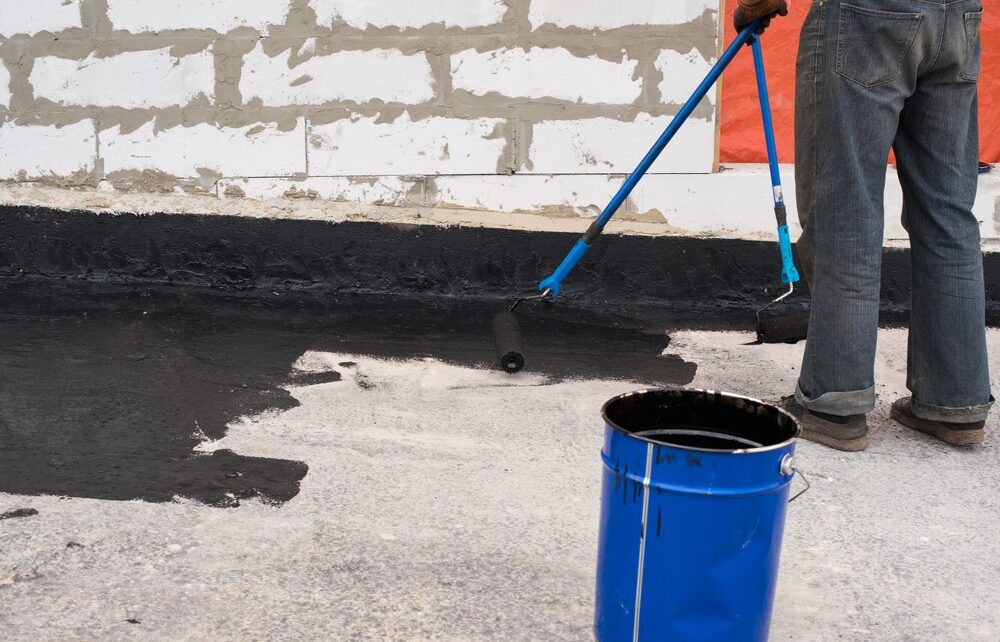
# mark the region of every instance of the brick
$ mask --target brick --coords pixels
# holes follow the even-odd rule
[[[70,28],[78,28],[82,27],[79,0],[72,0],[68,2],[64,0],[7,0],[0,11],[0,35],[9,37],[18,34],[32,35],[44,31],[55,33]]]
[[[662,50],[655,62],[656,68],[663,73],[664,78],[659,85],[662,101],[667,103],[682,104],[687,101],[693,92],[703,80],[716,60],[706,60],[695,48],[685,54],[671,50]],[[710,104],[716,104],[717,91],[712,88],[706,98]]]
[[[724,173],[687,175],[675,174],[650,175],[641,182],[628,201],[628,206],[650,220],[644,223],[625,222],[621,216],[612,222],[609,231],[638,226],[655,225],[656,218],[650,214],[660,214],[672,233],[715,234],[733,237],[776,238],[768,170],[766,166],[752,166]],[[476,177],[457,176],[436,178],[433,199],[424,206],[450,206],[508,213],[521,212],[561,212],[592,218],[599,214],[622,184],[621,176],[595,175],[519,175],[512,176]],[[547,229],[582,232],[587,223],[565,217],[548,216],[543,226]],[[786,183],[793,184],[791,166],[783,166]],[[793,233],[797,232],[797,222],[790,216]],[[646,227],[647,234],[656,232]]]
[[[355,204],[397,206],[412,205],[409,195],[416,185],[415,181],[393,176],[359,178],[343,177],[309,177],[303,180],[276,178],[223,179],[219,181],[219,193],[224,198],[232,198],[225,193],[230,188],[238,188],[237,194],[242,193],[244,197],[259,200],[293,197],[297,199],[318,200],[317,207],[322,209],[325,218],[333,216],[329,207],[325,207],[321,199],[340,201]],[[351,207],[351,213],[359,213]]]
[[[671,121],[671,117],[655,117],[641,114],[633,123],[607,118],[596,118],[581,120],[544,121],[534,125],[532,140],[529,150],[530,172],[544,174],[589,173],[627,173],[632,171]],[[715,136],[714,122],[692,117],[677,134],[652,168],[652,173],[706,173],[712,171],[714,162]]]
[[[652,176],[640,183],[632,198],[633,205],[640,212],[658,211],[677,233],[710,234],[734,237],[747,237],[753,235],[768,240],[777,240],[773,208],[773,197],[767,167],[753,166],[723,173],[688,175],[681,174]],[[786,193],[791,214],[789,220],[793,234],[798,234],[794,196],[794,189],[787,189]],[[787,186],[795,185],[791,167],[782,167],[783,179]],[[779,263],[776,250],[775,255],[775,269],[777,274]]]
[[[274,125],[239,128],[225,128],[204,124],[188,127],[180,126],[156,132],[152,122],[128,134],[122,134],[118,127],[100,132],[101,150],[105,173],[133,170],[157,170],[176,177],[198,177],[201,170],[227,176],[286,176],[305,172],[305,121],[300,119],[294,130],[282,132]]]
[[[596,215],[610,199],[621,179],[612,180],[605,176],[530,176],[521,174],[513,176],[452,176],[435,179],[433,201],[424,204],[428,206],[458,207],[499,212],[535,212],[561,209],[572,213]],[[581,231],[585,229],[584,225],[577,228]]]
[[[447,27],[471,28],[492,25],[501,22],[507,10],[503,0],[410,0],[406,2],[360,2],[356,0],[311,0],[311,5],[317,14],[317,20],[320,25],[328,26],[335,22],[341,22],[362,29],[372,26],[378,28],[393,27],[404,28],[417,28],[432,24],[442,23]]]
[[[96,151],[95,128],[91,119],[60,127],[52,126],[19,126],[9,122],[0,127],[0,179],[31,179],[52,176],[66,177],[81,171],[91,171],[95,164]]]
[[[603,0],[531,0],[529,19],[534,29],[546,24],[552,24],[558,27],[574,27],[604,30],[641,25],[673,25],[689,23],[699,18],[707,11],[718,13],[720,0],[630,0],[626,2],[610,2]]]
[[[495,174],[506,143],[502,136],[493,136],[504,120],[484,118],[468,120],[435,117],[412,121],[407,113],[390,123],[377,123],[375,118],[350,118],[311,128],[308,147],[310,175],[334,176],[430,174]]]
[[[135,33],[187,29],[211,29],[224,34],[239,27],[248,27],[265,33],[270,25],[281,25],[285,23],[290,6],[290,0],[108,0],[108,15],[115,29],[124,30]]]
[[[376,100],[416,104],[431,100],[434,96],[432,72],[428,59],[424,54],[406,55],[397,50],[379,49],[360,51],[343,51],[325,56],[316,56],[290,69],[288,52],[271,58],[259,47],[245,57],[240,89],[244,103],[258,97],[266,105],[293,105],[316,104],[344,100],[361,103]]]
[[[213,55],[207,51],[176,58],[166,48],[157,50],[129,52],[102,59],[93,55],[81,61],[71,60],[50,56],[36,59],[30,78],[36,98],[46,98],[58,103],[78,105],[112,106],[127,108],[155,108],[186,104],[199,95],[213,96],[215,79]]]
[[[10,87],[9,87],[11,78],[8,70],[5,64],[0,60],[0,107],[9,108],[11,98]]]
[[[583,103],[630,104],[641,95],[642,81],[633,77],[638,63],[625,57],[619,62],[612,62],[595,57],[577,57],[564,48],[545,48],[535,47],[528,50],[517,48],[478,52],[472,48],[452,55],[451,68],[454,88],[480,95],[495,93],[507,96],[537,98],[549,97]]]

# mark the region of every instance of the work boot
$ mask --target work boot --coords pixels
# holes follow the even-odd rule
[[[949,444],[959,446],[969,446],[982,443],[985,435],[985,421],[980,421],[968,423],[950,423],[924,419],[917,416],[912,409],[912,397],[904,397],[893,403],[891,410],[891,417],[898,422],[909,428],[935,437]]]
[[[802,429],[802,438],[838,450],[848,452],[855,452],[865,450],[869,443],[866,415],[842,416],[813,412],[800,405],[793,395],[782,399],[779,405],[799,419]]]

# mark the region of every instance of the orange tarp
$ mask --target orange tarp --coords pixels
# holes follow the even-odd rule
[[[798,47],[798,36],[810,4],[804,0],[791,0],[791,15],[773,22],[763,41],[767,74],[781,162],[794,161],[794,103],[795,63]],[[760,116],[751,55],[747,52],[739,55],[723,79],[720,162],[725,163],[752,162],[766,162]],[[983,61],[980,80],[981,160],[1000,163],[1000,7],[986,8],[982,29]],[[726,41],[730,42],[735,35],[731,22],[736,0],[727,0]]]

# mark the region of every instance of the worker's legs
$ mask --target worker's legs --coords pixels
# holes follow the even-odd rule
[[[812,412],[838,416],[859,415],[871,411],[875,403],[874,363],[878,323],[883,232],[883,203],[887,160],[903,105],[917,79],[916,68],[932,41],[914,4],[905,0],[885,0],[878,11],[860,9],[835,0],[814,1],[802,33],[797,71],[796,168],[799,213],[804,232],[798,244],[812,296],[809,330],[796,397],[800,404]]]
[[[924,74],[902,112],[895,148],[904,197],[904,225],[911,236],[913,289],[909,336],[908,387],[913,394],[912,413],[921,419],[953,423],[969,423],[984,420],[991,404],[985,329],[985,298],[979,224],[971,211],[977,191],[978,135],[976,100],[978,68],[978,14],[973,5],[950,8],[943,44],[934,66]]]

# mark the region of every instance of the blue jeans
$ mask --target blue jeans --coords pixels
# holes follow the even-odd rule
[[[904,196],[903,220],[911,241],[913,293],[909,334],[907,387],[912,391],[914,413],[926,419],[960,423],[984,420],[991,404],[985,329],[985,297],[979,224],[971,212],[977,189],[978,134],[977,85],[980,63],[981,0],[814,0],[802,31],[797,69],[796,141],[798,209],[804,232],[797,245],[812,292],[810,327],[796,397],[809,410],[843,416],[869,413],[875,406],[874,366],[879,310],[887,156],[894,148]]]

